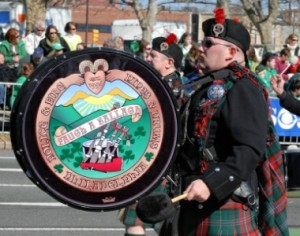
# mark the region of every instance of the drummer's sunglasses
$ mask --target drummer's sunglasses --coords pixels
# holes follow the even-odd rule
[[[219,43],[217,43],[210,39],[205,39],[200,42],[200,43],[204,48],[208,49],[213,46],[216,45],[222,45],[227,47],[231,47],[231,45]]]

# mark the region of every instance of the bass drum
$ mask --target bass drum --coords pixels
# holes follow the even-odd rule
[[[111,49],[93,48],[81,51],[72,52],[50,60],[36,69],[27,82],[23,85],[20,93],[15,102],[11,117],[11,137],[14,152],[18,161],[24,172],[35,184],[62,203],[84,210],[115,210],[131,204],[154,189],[161,182],[163,177],[169,169],[178,150],[180,132],[178,110],[173,96],[170,89],[157,72],[145,62],[127,53]]]

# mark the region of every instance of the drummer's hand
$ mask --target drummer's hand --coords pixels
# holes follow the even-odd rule
[[[210,190],[203,180],[200,179],[193,181],[188,187],[185,192],[187,195],[186,200],[192,201],[190,200],[195,200],[199,202],[203,202],[207,200],[210,196],[211,194]]]
[[[72,85],[79,85],[79,86],[83,84],[84,84],[84,78],[80,75],[82,74],[71,74],[67,76],[67,77],[59,79],[60,80],[56,80],[58,81],[62,83],[63,83],[66,88],[70,87]]]
[[[284,91],[284,84],[285,82],[281,75],[271,76],[271,82],[270,80],[273,89],[276,94],[277,95],[281,95]]]
[[[116,69],[111,69],[113,70],[109,70],[106,75],[106,80],[111,82],[112,81],[119,79],[123,79],[126,78],[126,74],[127,75],[125,71],[120,70]]]

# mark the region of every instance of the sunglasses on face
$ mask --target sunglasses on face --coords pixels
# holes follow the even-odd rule
[[[205,39],[201,41],[200,44],[202,46],[207,49],[208,49],[213,46],[218,45],[222,45],[227,47],[231,47],[231,45],[219,43],[217,43],[210,39]]]

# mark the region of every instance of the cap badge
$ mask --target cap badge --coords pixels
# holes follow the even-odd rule
[[[215,37],[217,37],[224,32],[224,26],[223,25],[218,23],[219,24],[215,24],[213,28],[213,31],[215,35]]]
[[[169,45],[165,42],[164,42],[160,44],[160,51],[164,51],[168,50]]]
[[[209,88],[207,92],[208,98],[212,100],[216,100],[220,99],[224,96],[225,92],[225,90],[222,85],[216,84],[213,85]]]

